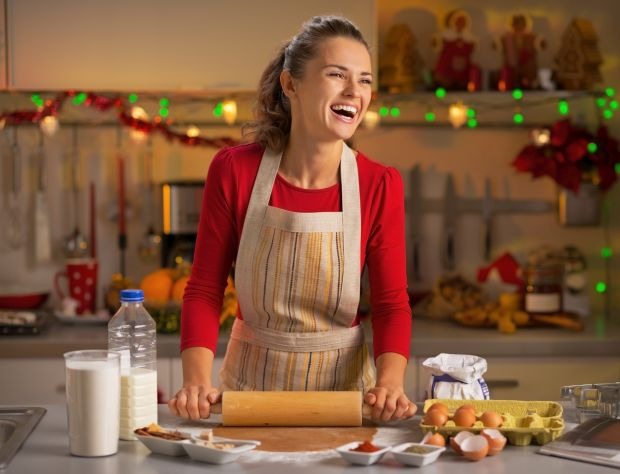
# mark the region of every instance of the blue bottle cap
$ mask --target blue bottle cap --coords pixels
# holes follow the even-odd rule
[[[125,289],[120,291],[120,298],[121,302],[142,302],[144,299],[144,294],[143,290],[139,289]]]

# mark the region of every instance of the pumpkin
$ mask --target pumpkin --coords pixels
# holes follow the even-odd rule
[[[150,305],[163,306],[168,302],[173,286],[174,282],[173,278],[174,274],[174,270],[170,269],[159,269],[146,275],[141,281],[140,286],[144,293],[145,302],[146,302]]]

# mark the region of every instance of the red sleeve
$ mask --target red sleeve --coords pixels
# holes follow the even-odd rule
[[[181,351],[189,347],[198,346],[207,347],[215,353],[218,338],[219,320],[227,278],[236,252],[237,240],[237,227],[231,205],[235,200],[235,182],[231,167],[230,153],[228,149],[218,151],[209,168],[204,190],[191,275],[185,290],[181,315],[181,338],[180,345]]]
[[[398,171],[393,168],[387,168],[371,202],[373,219],[366,249],[366,259],[370,284],[370,298],[372,321],[374,355],[375,359],[384,352],[396,352],[408,358],[410,351],[411,329],[411,313],[407,290],[404,214],[404,194],[402,180]]]

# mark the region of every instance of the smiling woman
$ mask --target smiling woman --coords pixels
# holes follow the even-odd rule
[[[350,149],[344,142],[354,134],[371,100],[372,71],[368,46],[358,29],[345,17],[313,17],[280,51],[261,76],[255,122],[245,128],[255,142],[221,150],[213,160],[207,176],[192,272],[183,299],[181,334],[184,385],[168,403],[173,414],[192,419],[206,418],[224,390],[362,391],[375,419],[401,419],[411,417],[417,409],[404,393],[404,375],[409,353],[411,315],[408,302],[405,266],[403,186],[398,172]],[[212,383],[211,376],[223,291],[233,261],[239,306],[218,383]],[[358,312],[361,272],[367,267],[370,281],[374,363],[369,355]]]

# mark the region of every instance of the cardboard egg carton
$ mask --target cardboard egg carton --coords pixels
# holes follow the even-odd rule
[[[497,428],[508,440],[510,444],[522,446],[534,443],[543,445],[558,437],[564,431],[563,408],[559,403],[548,401],[489,400],[431,399],[427,399],[424,404],[424,414],[435,402],[441,402],[448,407],[450,417],[444,426],[425,425],[421,422],[420,426],[423,432],[438,432],[447,438],[465,430],[478,433],[485,427],[479,419],[481,414],[486,411],[493,411],[498,413],[502,416],[503,422],[501,426]],[[466,427],[456,426],[451,418],[457,408],[465,404],[472,405],[476,412],[476,421],[472,427]]]

